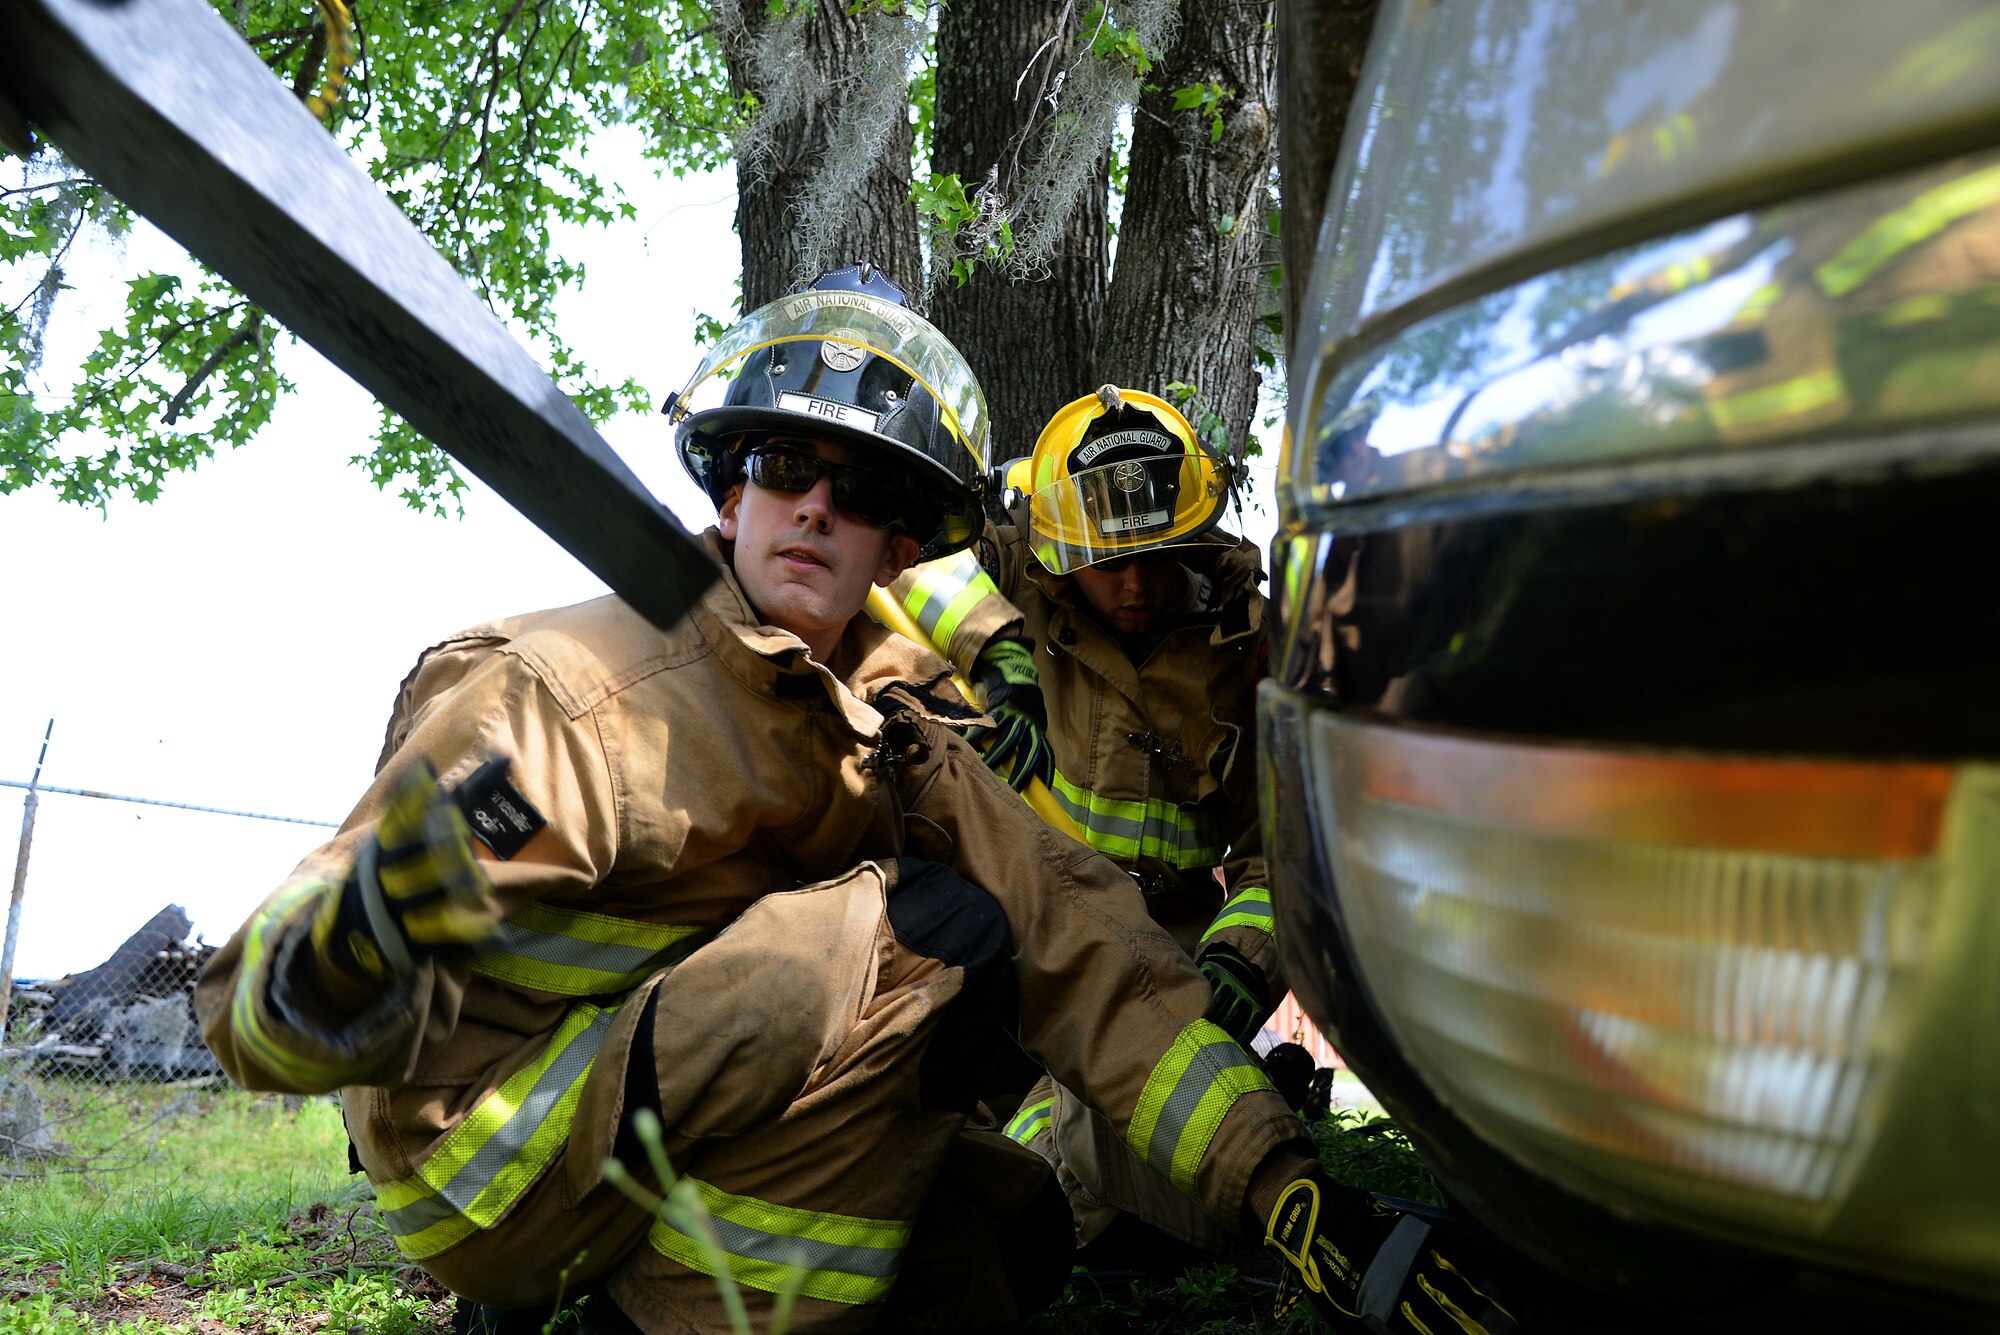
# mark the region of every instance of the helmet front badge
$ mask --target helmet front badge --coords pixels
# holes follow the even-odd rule
[[[824,364],[833,371],[842,373],[849,372],[859,367],[869,354],[867,350],[855,345],[827,340],[820,343],[820,357]]]

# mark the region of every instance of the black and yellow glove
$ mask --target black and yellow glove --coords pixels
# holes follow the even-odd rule
[[[980,751],[989,768],[1002,775],[1018,791],[1026,789],[1034,778],[1049,783],[1053,773],[1053,757],[1047,741],[1047,716],[1031,641],[1008,636],[988,641],[974,664],[982,708],[996,720],[992,728],[974,728],[967,738]]]
[[[373,833],[363,844],[338,894],[327,897],[315,918],[311,936],[317,951],[344,974],[380,981],[411,974],[421,956],[450,948],[488,949],[500,941],[500,921],[490,897],[491,884],[474,855],[465,818],[451,797],[440,790],[434,769],[420,761],[399,778]],[[473,786],[497,766],[503,777],[507,760],[490,761],[467,784]]]
[[[1519,1327],[1510,1313],[1477,1285],[1450,1259],[1429,1223],[1360,1190],[1333,1185],[1320,1174],[1309,1174],[1287,1184],[1273,1209],[1264,1241],[1283,1257],[1276,1314],[1282,1319],[1303,1299],[1310,1301],[1331,1326],[1410,1335],[1512,1335]]]
[[[1236,951],[1225,945],[1213,945],[1204,950],[1197,962],[1197,967],[1212,987],[1211,999],[1204,1018],[1220,1027],[1247,1050],[1272,1009],[1265,976]]]

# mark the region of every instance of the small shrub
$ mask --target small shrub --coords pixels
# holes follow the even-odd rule
[[[0,1335],[90,1335],[92,1324],[67,1304],[57,1307],[53,1298],[47,1295],[38,1295],[32,1298],[20,1299],[0,1308]]]
[[[1392,1121],[1348,1108],[1335,1108],[1309,1128],[1327,1172],[1338,1183],[1439,1207],[1446,1205],[1443,1193],[1406,1136]]]

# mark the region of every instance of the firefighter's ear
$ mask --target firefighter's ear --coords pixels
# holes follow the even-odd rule
[[[743,484],[739,481],[727,490],[717,512],[717,526],[720,536],[727,541],[736,541],[738,534],[738,513],[743,493]]]
[[[891,583],[916,561],[921,549],[919,544],[913,537],[899,529],[890,530],[890,538],[874,579],[874,584],[885,587]]]

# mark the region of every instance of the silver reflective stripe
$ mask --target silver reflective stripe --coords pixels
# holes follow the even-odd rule
[[[1358,1286],[1356,1301],[1360,1314],[1365,1318],[1373,1317],[1388,1327],[1405,1283],[1430,1232],[1430,1225],[1407,1213],[1401,1217],[1370,1263]]]
[[[1241,891],[1227,902],[1216,918],[1204,932],[1202,939],[1204,944],[1230,928],[1243,927],[1259,931],[1267,935],[1274,935],[1274,917],[1269,897],[1270,891],[1265,887],[1251,887]]]
[[[586,1024],[536,1076],[528,1089],[510,1109],[507,1086],[486,1095],[466,1122],[488,1115],[499,1122],[443,1183],[427,1181],[435,1193],[384,1213],[384,1221],[394,1236],[407,1239],[458,1214],[474,1215],[475,1202],[534,1144],[542,1151],[536,1169],[551,1156],[556,1143],[567,1137],[567,1115],[551,1122],[549,1115],[588,1071],[616,1014],[612,1009],[594,1013]],[[486,1227],[532,1182],[532,1174],[516,1174],[502,1200],[486,1202],[472,1221]],[[453,1150],[449,1137],[433,1160]],[[431,1162],[416,1176],[430,1180]],[[561,1030],[551,1043],[561,1041]]]
[[[988,593],[998,594],[998,590],[971,551],[963,551],[917,568],[915,580],[903,602],[903,607],[916,621],[924,633],[941,652],[947,649],[967,613]]]
[[[1027,1145],[1044,1129],[1050,1125],[1055,1098],[1051,1097],[1024,1108],[1015,1115],[1004,1129],[1004,1134],[1019,1144]]]
[[[1160,1109],[1146,1148],[1145,1161],[1177,1183],[1191,1184],[1217,1126],[1240,1094],[1251,1088],[1269,1088],[1268,1081],[1245,1050],[1217,1028],[1214,1041],[1203,1043],[1192,1053]]]
[[[1182,870],[1215,865],[1222,860],[1224,849],[1218,820],[1199,809],[1184,809],[1162,799],[1139,801],[1104,798],[1068,780],[1058,770],[1050,787],[1058,805],[1082,828],[1090,845],[1106,855],[1128,861],[1142,857],[1156,857]]]
[[[737,1223],[714,1214],[709,1219],[720,1247],[733,1256],[777,1265],[798,1266],[811,1270],[883,1278],[895,1276],[903,1249],[860,1246],[798,1236],[774,1234]]]
[[[1256,1071],[1256,1065],[1233,1038],[1227,1043],[1211,1043],[1202,1050],[1202,1058],[1190,1063],[1166,1099],[1166,1107],[1160,1108],[1160,1122],[1152,1131],[1152,1143],[1146,1152],[1147,1163],[1174,1163],[1174,1151],[1180,1148],[1180,1138],[1224,1072],[1239,1068]]]
[[[526,905],[502,925],[502,945],[475,961],[474,972],[518,985],[567,996],[591,996],[626,991],[658,970],[679,962],[715,935],[714,929],[648,923],[539,904]]]
[[[805,1297],[852,1305],[880,1303],[889,1296],[912,1224],[810,1210],[730,1194],[697,1179],[685,1179],[647,1235],[651,1247],[662,1255],[699,1273],[728,1277],[735,1283],[772,1293],[795,1292]],[[673,1220],[687,1222],[685,1210],[695,1207],[704,1218],[695,1228],[714,1237],[713,1245],[684,1232]],[[700,1205],[681,1199],[686,1186],[693,1186]]]

